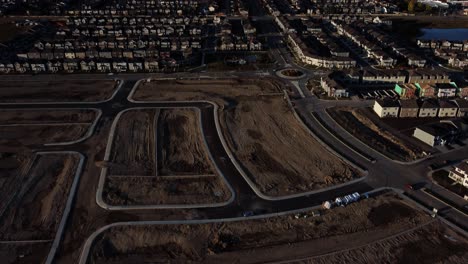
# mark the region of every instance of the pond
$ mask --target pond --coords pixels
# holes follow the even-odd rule
[[[468,28],[456,28],[446,29],[426,28],[422,28],[421,31],[422,35],[419,39],[430,40],[440,40],[459,41],[468,40]]]

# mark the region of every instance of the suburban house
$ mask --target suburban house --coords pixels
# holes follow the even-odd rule
[[[420,108],[418,117],[436,117],[438,113],[439,107],[439,106],[436,100],[424,100],[419,102],[419,104]]]
[[[417,93],[419,97],[434,97],[435,95],[435,88],[432,86],[428,84],[422,84],[416,83],[417,91],[418,91]]]
[[[382,118],[383,117],[398,117],[400,107],[398,102],[397,101],[389,100],[376,100],[374,104],[374,105],[373,109],[378,116]]]
[[[456,86],[455,86],[450,83],[440,83],[436,84],[437,97],[442,98],[455,97],[456,95],[457,90]]]
[[[439,104],[439,109],[438,116],[441,117],[453,117],[457,116],[458,107],[457,106],[454,102],[450,101],[440,101]]]
[[[466,161],[459,164],[453,168],[449,171],[449,177],[458,183],[468,188],[468,161]]]
[[[399,99],[400,109],[399,117],[405,118],[418,117],[419,107],[416,100],[400,100]]]
[[[417,88],[418,87],[413,84],[396,84],[394,89],[396,93],[401,97],[399,98],[410,99],[411,99],[415,97]]]
[[[432,147],[440,145],[444,145],[451,142],[456,137],[458,133],[458,129],[453,124],[447,123],[436,123],[438,124],[427,125],[421,126],[416,128],[413,134],[414,137],[427,144]]]
[[[468,102],[467,100],[458,98],[458,99],[452,101],[458,106],[458,115],[456,116],[463,117],[467,117],[468,115]]]
[[[334,80],[329,78],[330,77],[325,77],[320,80],[321,86],[328,95],[328,96],[339,97],[349,97],[349,94],[346,88],[341,85]]]

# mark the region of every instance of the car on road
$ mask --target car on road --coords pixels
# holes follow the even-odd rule
[[[249,217],[254,215],[254,212],[252,211],[246,211],[244,212],[243,213],[243,217]]]

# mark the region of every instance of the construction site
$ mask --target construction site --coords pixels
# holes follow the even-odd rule
[[[347,206],[324,212],[319,216],[314,216],[309,212],[301,213],[298,217],[287,215],[263,219],[202,224],[128,225],[117,225],[102,232],[94,242],[90,256],[90,263],[142,262],[156,260],[163,262],[175,262],[220,263],[226,262],[255,263],[301,260],[313,263],[333,263],[354,262],[358,258],[360,263],[378,262],[385,261],[390,263],[413,260],[417,263],[425,263],[421,260],[450,260],[450,263],[463,263],[468,256],[465,249],[468,244],[468,240],[412,206],[394,194],[389,193],[375,198],[369,198]],[[310,254],[318,257],[307,258]]]
[[[313,138],[294,116],[284,97],[282,83],[266,80],[251,80],[183,81],[157,81],[143,82],[135,91],[133,99],[137,101],[173,101],[204,100],[215,102],[219,107],[218,113],[224,136],[236,159],[243,165],[248,175],[262,193],[269,196],[281,196],[297,194],[346,182],[360,176],[359,172],[322,147],[319,142]]]
[[[181,109],[183,108],[165,109],[156,108],[126,111],[119,118],[115,132],[112,153],[107,165],[107,177],[104,191],[104,200],[108,203],[114,205],[137,205],[178,204],[217,203],[227,201],[231,195],[224,180],[214,168],[208,154],[200,126],[199,112],[194,108]]]
[[[431,260],[465,263],[468,241],[459,225],[448,225],[445,215],[459,215],[432,200],[424,206],[409,198],[416,193],[380,185],[383,177],[377,177],[372,162],[356,165],[338,145],[327,145],[326,130],[310,126],[303,118],[310,112],[301,112],[298,90],[280,78],[158,79],[129,79],[117,82],[108,80],[108,75],[102,82],[55,80],[21,83],[26,90],[0,98],[0,256],[2,263],[131,263],[156,262],[193,263],[254,263],[279,262],[342,263],[406,262],[423,263]],[[384,172],[400,178],[397,185],[416,174],[394,173],[392,164]],[[54,82],[65,91],[54,91],[49,82]],[[427,167],[425,162],[414,167],[422,171]],[[431,211],[437,207],[439,214]]]

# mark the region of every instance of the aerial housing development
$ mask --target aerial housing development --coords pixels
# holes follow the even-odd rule
[[[466,1],[400,0],[91,0],[67,1],[34,0],[0,0],[0,263],[428,263],[468,263],[468,5]]]

